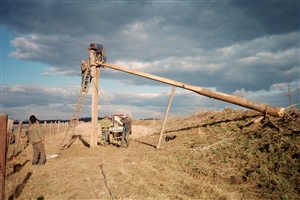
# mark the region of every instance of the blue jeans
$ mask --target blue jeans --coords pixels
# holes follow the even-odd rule
[[[123,147],[124,139],[126,143],[126,147],[130,146],[129,145],[129,141],[128,139],[130,132],[130,131],[123,131],[122,135],[121,146],[122,147]]]

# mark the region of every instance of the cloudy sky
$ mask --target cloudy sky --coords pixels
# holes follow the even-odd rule
[[[118,66],[136,70],[186,83],[280,107],[286,107],[291,104],[286,94],[289,84],[292,104],[299,104],[299,44],[300,4],[298,0],[280,1],[271,0],[251,1],[232,1],[228,0],[206,1],[120,1],[50,1],[27,1],[1,0],[1,103],[1,113],[7,113],[11,119],[27,120],[32,113],[40,119],[70,119],[75,106],[80,89],[81,76],[80,65],[82,59],[87,60],[88,56],[87,48],[91,42],[102,43],[106,48],[107,62]],[[105,67],[101,72],[99,83],[99,116],[116,113],[129,113],[134,118],[163,118],[173,86],[106,68]],[[186,116],[204,110],[221,110],[228,107],[243,109],[239,106],[201,96],[192,92],[177,88],[171,105],[170,116]],[[91,92],[90,92],[81,116],[91,117]]]

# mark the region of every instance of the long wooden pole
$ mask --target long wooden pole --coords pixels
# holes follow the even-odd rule
[[[97,130],[98,116],[98,81],[100,74],[100,70],[98,66],[96,69],[96,66],[92,64],[95,63],[94,51],[93,50],[89,50],[89,64],[92,69],[92,104],[91,119],[92,129],[91,138],[91,142],[90,146],[93,147],[97,146],[97,136],[98,128]]]
[[[169,99],[168,105],[166,110],[164,119],[163,124],[160,135],[156,149],[160,148],[162,140],[163,133],[165,129],[165,125],[168,117],[170,107],[175,91],[176,87],[174,85],[172,91],[172,92]]]
[[[138,71],[121,67],[107,63],[100,63],[99,61],[98,65],[102,65],[109,68],[120,71],[139,76],[171,85],[192,91],[198,94],[202,95],[219,100],[227,102],[264,113],[277,117],[283,117],[285,112],[285,108],[283,108],[277,107],[262,103],[254,101],[244,98],[228,94],[210,90],[205,88],[188,84],[169,79]]]

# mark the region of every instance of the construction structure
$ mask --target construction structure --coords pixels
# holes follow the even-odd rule
[[[97,145],[97,133],[98,111],[98,94],[99,92],[98,81],[100,77],[100,68],[104,67],[139,76],[160,82],[174,86],[173,90],[175,90],[175,87],[179,87],[184,89],[189,90],[201,95],[218,100],[224,101],[230,103],[244,107],[253,110],[258,111],[267,115],[278,117],[283,117],[285,113],[285,108],[277,107],[262,103],[251,100],[237,96],[215,91],[205,88],[188,84],[165,78],[142,72],[110,64],[105,62],[101,60],[96,60],[94,56],[94,52],[90,50],[89,53],[89,64],[92,69],[92,89],[92,109],[91,113],[92,123],[91,146],[92,147]],[[167,114],[171,102],[169,102],[168,108],[166,112]],[[77,120],[78,122],[79,117],[78,115]],[[166,115],[165,118],[166,121]]]

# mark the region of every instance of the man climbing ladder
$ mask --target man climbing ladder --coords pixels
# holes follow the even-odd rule
[[[87,86],[90,81],[90,70],[88,66],[87,62],[86,62],[83,60],[81,61],[82,65],[81,63],[82,78],[81,87],[83,88],[83,92],[86,92]]]

